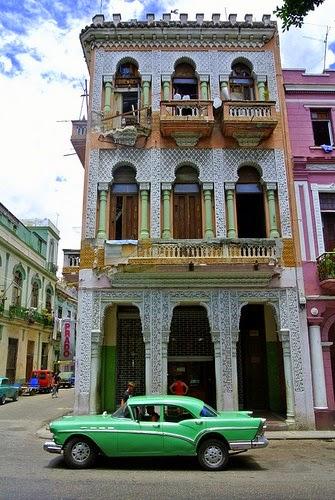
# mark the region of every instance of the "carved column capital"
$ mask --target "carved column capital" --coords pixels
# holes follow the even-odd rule
[[[203,191],[208,190],[212,191],[214,188],[214,184],[210,182],[204,182],[202,185]]]
[[[163,192],[164,191],[166,190],[171,191],[172,189],[172,183],[170,182],[162,182],[161,187]]]
[[[225,182],[224,187],[226,191],[229,190],[235,190],[235,183],[233,182]]]
[[[108,191],[109,187],[109,183],[105,182],[99,182],[98,185],[98,191]]]
[[[140,191],[146,191],[144,190],[149,191],[150,189],[150,183],[148,182],[141,182],[140,184],[139,182],[139,187]]]

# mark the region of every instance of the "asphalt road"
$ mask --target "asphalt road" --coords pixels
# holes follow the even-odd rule
[[[35,432],[51,419],[71,411],[73,398],[73,389],[62,389],[58,399],[52,399],[50,395],[43,395],[21,398],[15,403],[9,402],[0,408],[0,499],[10,500],[69,499],[138,499],[247,499],[286,499],[323,500],[335,498],[335,440],[303,440],[271,441],[269,447],[233,456],[227,470],[215,473],[200,470],[196,460],[187,458],[159,459],[126,459],[100,460],[94,469],[79,471],[66,469],[61,456],[48,454],[42,450],[43,441]]]

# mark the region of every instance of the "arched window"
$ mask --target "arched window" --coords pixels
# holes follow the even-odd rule
[[[125,165],[116,169],[111,190],[111,207],[110,230],[110,239],[117,240],[134,239],[138,239],[138,186],[135,177],[136,173],[133,167]]]
[[[173,99],[181,99],[185,100],[190,99],[198,99],[199,95],[198,85],[198,81],[197,77],[195,73],[195,69],[190,63],[184,62],[180,62],[175,68],[175,72],[172,80],[173,92]]]
[[[115,127],[136,124],[139,122],[140,96],[139,90],[141,83],[141,79],[138,66],[135,60],[126,60],[125,61],[121,61],[117,67],[115,75],[114,98],[114,115],[121,115]]]
[[[236,209],[237,215],[238,237],[241,238],[265,238],[266,236],[265,209],[263,188],[260,179],[259,172],[253,166],[242,166],[238,172],[239,178],[236,187]]]
[[[237,62],[232,65],[232,71],[229,80],[230,92],[230,96],[231,100],[255,100],[254,85],[254,80],[252,76],[251,68],[248,67],[247,64],[241,62]]]
[[[36,308],[38,307],[39,289],[39,285],[37,281],[35,281],[32,283],[31,296],[31,301],[30,306],[34,308]]]
[[[14,274],[13,281],[12,300],[12,304],[15,306],[21,306],[22,294],[23,276],[20,270],[16,270]]]
[[[52,298],[53,292],[51,288],[49,287],[46,288],[46,292],[45,307],[46,309],[50,314],[52,310]]]
[[[202,239],[202,227],[201,191],[197,172],[195,168],[189,165],[185,165],[178,168],[176,172],[176,178],[173,190],[173,237],[176,239]]]

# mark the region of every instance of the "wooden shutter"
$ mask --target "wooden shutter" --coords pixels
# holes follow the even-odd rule
[[[190,194],[174,194],[173,213],[173,225],[174,229],[173,233],[175,239],[202,239],[201,201],[199,193],[192,193]]]

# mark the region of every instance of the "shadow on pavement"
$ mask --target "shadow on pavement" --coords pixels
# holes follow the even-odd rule
[[[165,471],[192,471],[201,470],[196,457],[117,457],[113,458],[99,457],[96,464],[92,469],[99,470],[103,470],[152,471],[164,470]],[[235,471],[263,471],[268,469],[261,466],[250,456],[240,454],[231,456],[226,470]],[[57,456],[48,463],[47,468],[68,469],[64,461],[62,456]]]

